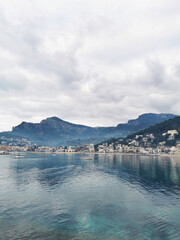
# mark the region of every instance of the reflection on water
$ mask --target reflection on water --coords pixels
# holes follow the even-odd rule
[[[0,239],[104,239],[139,239],[179,239],[180,233],[180,159],[173,157],[166,157],[127,155],[92,155],[93,160],[82,160],[81,155],[77,154],[64,154],[55,156],[42,154],[26,155],[24,159],[14,159],[9,156],[0,156]]]

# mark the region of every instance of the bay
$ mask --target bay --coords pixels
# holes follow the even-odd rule
[[[160,239],[167,240],[180,239],[180,158],[176,157],[145,156],[131,155],[104,155],[92,154],[83,159],[84,156],[80,154],[59,154],[55,156],[48,154],[26,154],[23,159],[14,159],[11,155],[4,156],[0,156],[0,239],[59,239],[63,240],[78,239],[97,240],[102,239],[115,240],[120,239],[124,240],[131,239],[137,240],[146,239]]]

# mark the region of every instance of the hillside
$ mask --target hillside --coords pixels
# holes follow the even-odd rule
[[[145,145],[153,146],[162,145],[171,146],[175,146],[180,139],[180,117],[175,117],[175,118],[167,120],[161,123],[155,125],[128,136],[127,137],[124,141],[126,143],[132,140],[134,140],[138,141],[140,145],[144,146]]]
[[[115,127],[92,127],[70,123],[59,118],[55,117],[48,118],[43,120],[39,123],[33,123],[23,122],[19,125],[13,128],[11,132],[6,132],[0,133],[0,136],[9,136],[13,137],[14,136],[19,137],[26,138],[31,141],[41,145],[57,146],[58,145],[74,145],[90,143],[97,143],[113,137],[125,137],[128,135],[160,122],[176,117],[172,114],[156,114],[151,113],[140,115],[137,119],[129,120],[127,123],[119,124]]]
[[[143,130],[137,132],[133,134],[129,135],[125,138],[124,139],[120,138],[120,139],[115,138],[107,140],[106,143],[109,146],[113,144],[115,149],[116,149],[119,144],[133,147],[151,147],[155,148],[159,146],[169,147],[174,146],[176,146],[180,141],[180,117],[175,117],[175,118],[167,120],[161,123],[159,123],[153,126],[151,126]]]

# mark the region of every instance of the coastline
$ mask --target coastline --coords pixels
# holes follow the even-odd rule
[[[102,155],[106,156],[110,155],[129,156],[148,156],[165,157],[180,157],[180,154],[168,154],[164,153],[160,154],[152,154],[148,153],[150,154],[138,153],[107,153],[91,152],[92,153],[84,152],[86,153],[82,152],[54,152],[56,153],[48,152],[25,152],[28,154],[34,154],[32,153],[37,154],[35,153],[40,154],[57,154],[55,155],[63,154],[67,154],[71,155],[75,154],[88,155]]]
[[[179,157],[180,159],[180,153],[178,154],[169,154],[165,153],[153,154],[147,153],[149,154],[141,153],[107,153],[91,152],[37,152],[31,151],[33,152],[22,152],[20,153],[29,154],[49,154],[54,155],[52,154],[59,155],[65,154],[70,155],[78,154],[85,155],[98,155],[107,156],[111,155],[114,156],[112,155],[125,156],[146,156],[163,157]],[[0,154],[0,156],[2,156],[13,155],[10,153],[2,153],[4,154]]]

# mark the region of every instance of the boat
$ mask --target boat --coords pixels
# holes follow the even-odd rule
[[[13,156],[13,158],[23,158],[24,156],[24,154],[22,153],[15,153]]]

